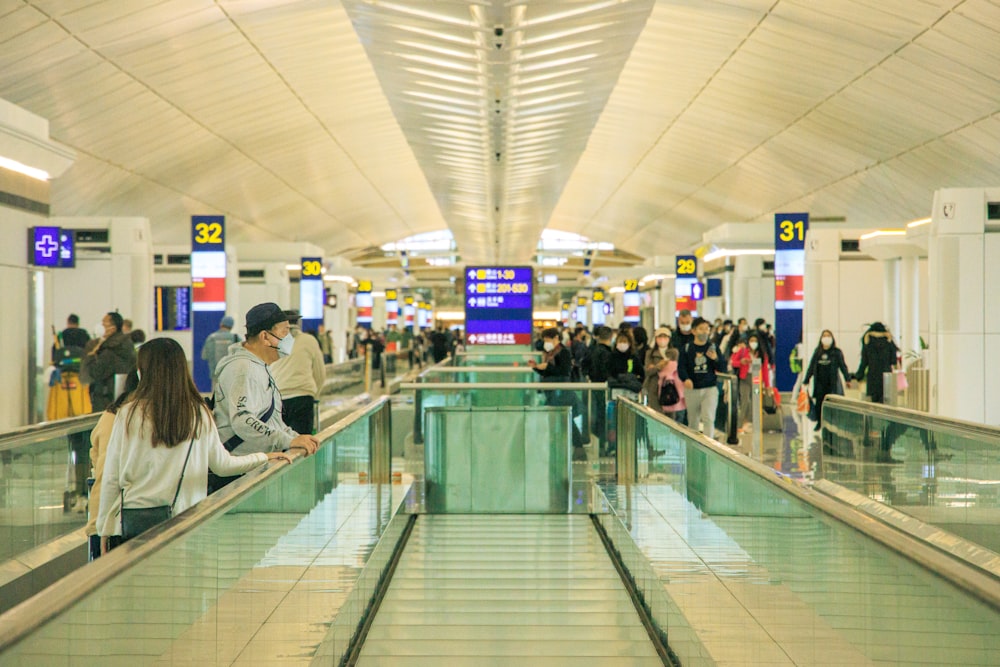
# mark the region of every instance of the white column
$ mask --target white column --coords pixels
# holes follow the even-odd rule
[[[883,260],[883,285],[884,323],[894,337],[898,337],[900,332],[900,270],[898,258]]]
[[[349,299],[347,283],[339,281],[331,281],[325,283],[327,291],[330,295],[336,298],[336,308],[325,307],[324,312],[324,322],[326,329],[330,332],[334,348],[332,356],[335,363],[347,360],[347,350],[345,342],[346,338],[345,334],[351,330],[349,319]],[[403,295],[399,294],[402,302]]]
[[[899,262],[900,291],[899,296],[901,317],[898,343],[903,353],[912,352],[920,353],[920,336],[919,332],[920,320],[919,302],[920,298],[919,271],[919,259],[915,254],[902,257]]]
[[[773,323],[773,282],[769,295],[762,294],[763,259],[760,255],[737,256],[734,261],[733,284],[733,308],[730,314],[735,319],[746,317],[752,322],[757,316],[763,316]],[[761,301],[768,295],[771,306],[768,310],[771,316],[764,315]]]

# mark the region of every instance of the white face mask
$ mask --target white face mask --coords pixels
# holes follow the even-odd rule
[[[553,350],[555,346],[551,341],[547,341],[543,343],[543,349],[547,352],[549,352]]]
[[[275,334],[268,332],[270,336],[278,340],[278,345],[274,347],[278,352],[279,358],[285,358],[291,354],[294,344],[294,338],[290,332],[283,338],[278,338]]]
[[[693,326],[690,323],[686,324],[680,324],[679,327],[682,332],[687,333],[691,331],[691,326]]]
[[[832,337],[831,337],[826,336],[821,338],[821,342],[824,347],[829,347],[833,344],[833,340]]]
[[[616,345],[617,350],[624,353],[628,351],[629,349],[629,344],[627,343],[620,343]]]
[[[748,343],[751,350],[756,350],[758,347],[758,342],[756,341],[752,341]]]

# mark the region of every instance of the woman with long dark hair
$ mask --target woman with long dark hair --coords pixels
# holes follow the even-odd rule
[[[821,426],[822,404],[828,394],[844,395],[844,390],[839,378],[841,373],[846,380],[849,387],[851,375],[846,364],[842,351],[838,348],[832,330],[823,330],[803,380],[803,386],[807,385],[814,377],[813,394],[814,405],[810,412],[811,417],[815,417],[816,424],[813,430],[819,430]]]
[[[157,337],[139,348],[137,358],[139,382],[131,397],[117,412],[108,443],[97,523],[102,553],[122,539],[121,509],[170,507],[173,515],[178,514],[206,497],[208,469],[225,476],[241,474],[275,459],[291,462],[290,456],[285,452],[255,453],[244,456],[233,456],[222,446],[212,416],[192,380],[184,351],[175,340]]]

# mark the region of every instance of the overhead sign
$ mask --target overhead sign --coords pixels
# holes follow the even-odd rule
[[[33,227],[29,238],[29,263],[35,266],[56,268],[60,266],[60,260],[62,244],[61,239],[62,231],[59,227],[49,226]]]
[[[675,315],[682,310],[689,310],[693,315],[697,315],[697,301],[692,298],[692,289],[694,284],[698,282],[697,276],[698,270],[698,258],[693,255],[678,255],[676,259],[675,271],[676,275],[675,282]]]
[[[723,281],[719,278],[708,278],[706,286],[706,297],[723,297]]]
[[[697,281],[691,285],[691,291],[690,295],[692,300],[697,302],[704,300],[706,291],[704,283]]]
[[[592,293],[592,306],[591,310],[592,316],[592,326],[604,325],[606,320],[605,297],[605,293],[603,289],[594,289]]]
[[[358,284],[355,302],[357,310],[357,324],[367,329],[371,329],[373,321],[373,286],[371,280],[359,280]]]
[[[303,331],[317,331],[319,326],[323,321],[323,311],[325,300],[323,276],[323,263],[321,257],[302,257],[300,267],[300,312],[301,320],[300,325]]]
[[[561,302],[560,307],[560,321],[564,327],[569,326],[571,318],[571,313],[570,304],[567,302]]]
[[[532,342],[533,320],[533,271],[531,267],[509,266],[491,266],[487,267],[466,267],[465,272],[465,309],[467,342],[474,345],[490,345],[505,344],[528,345]]]
[[[588,321],[587,314],[588,299],[584,296],[578,296],[576,303],[576,318],[579,323],[586,325]]]
[[[226,265],[225,242],[225,220],[223,216],[192,216],[191,291],[192,331],[194,358],[193,366],[195,383],[200,391],[207,392],[212,390],[211,375],[205,360],[201,359],[200,351],[206,338],[219,327],[219,323],[226,311]]]
[[[399,312],[398,303],[398,294],[396,289],[387,289],[385,292],[386,326],[396,326],[398,323],[398,316]]]
[[[405,296],[403,310],[404,326],[408,328],[412,331],[415,323],[415,300],[413,296]]]
[[[809,213],[780,213],[775,215],[775,263],[774,267],[775,289],[775,359],[777,388],[781,391],[793,390],[797,375],[790,367],[790,354],[801,338],[803,322],[805,255],[805,240],[808,229]]]
[[[640,305],[639,282],[637,279],[626,279],[624,283],[625,292],[623,294],[623,321],[631,324],[634,326],[639,324],[640,320]]]

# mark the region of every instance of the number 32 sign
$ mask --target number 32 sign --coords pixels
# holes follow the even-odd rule
[[[224,222],[224,216],[192,216],[192,251],[224,251],[225,247]]]

